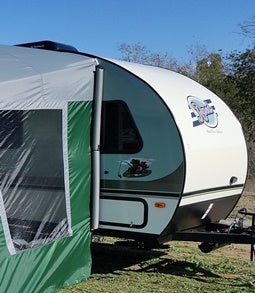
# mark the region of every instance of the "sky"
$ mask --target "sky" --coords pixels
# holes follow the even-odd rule
[[[190,58],[188,52],[192,47],[205,46],[209,52],[215,52],[219,50],[226,54],[236,50],[243,51],[252,45],[252,40],[242,35],[239,25],[255,16],[255,0],[92,0],[12,0],[0,2],[0,44],[6,44],[11,45],[21,43],[44,40],[57,41],[75,46],[80,51],[100,56],[118,59],[121,55],[119,48],[121,43],[134,44],[139,43],[152,52],[168,53],[180,63],[188,62]]]

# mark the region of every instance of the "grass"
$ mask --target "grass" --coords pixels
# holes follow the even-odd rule
[[[249,248],[233,245],[221,248],[208,254],[204,254],[198,250],[197,244],[189,242],[173,242],[171,248],[167,249],[157,249],[150,251],[134,249],[123,246],[118,246],[108,243],[94,243],[92,251],[93,261],[92,275],[88,281],[60,290],[59,293],[80,293],[84,292],[95,293],[101,292],[108,293],[128,293],[171,292],[181,293],[186,292],[195,292],[199,293],[210,292],[255,292],[255,265],[249,264]]]

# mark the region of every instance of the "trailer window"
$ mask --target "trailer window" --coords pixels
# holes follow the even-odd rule
[[[142,149],[143,143],[140,135],[133,118],[130,112],[126,103],[122,101],[117,100],[113,101],[104,101],[102,107],[102,114],[101,137],[101,152],[111,154],[131,154],[138,153]]]

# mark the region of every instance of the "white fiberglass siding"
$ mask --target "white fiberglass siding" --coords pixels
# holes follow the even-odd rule
[[[179,74],[159,68],[116,61],[117,63],[149,83],[168,105],[180,130],[184,145],[186,161],[186,173],[184,193],[195,192],[193,191],[225,186],[229,186],[231,177],[236,177],[237,181],[233,184],[244,184],[246,176],[247,166],[247,157],[246,146],[242,130],[239,122],[223,101],[210,91],[194,81]],[[194,97],[200,102],[200,115],[209,116],[211,111],[214,117],[217,121],[210,124],[194,122],[200,119],[198,113],[190,107],[189,101],[189,97]]]

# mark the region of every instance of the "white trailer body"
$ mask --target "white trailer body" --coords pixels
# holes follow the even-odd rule
[[[210,91],[196,82],[179,74],[164,69],[114,60],[110,61],[99,59],[100,66],[104,69],[104,83],[103,102],[108,103],[124,103],[132,117],[134,124],[131,132],[131,123],[118,130],[113,130],[115,124],[108,125],[109,129],[102,128],[103,135],[107,135],[109,140],[111,128],[114,133],[124,131],[123,145],[127,139],[127,147],[112,152],[107,145],[104,151],[105,140],[102,141],[101,170],[100,232],[115,234],[131,234],[135,237],[149,237],[153,236],[162,240],[170,239],[173,232],[199,226],[211,222],[216,222],[227,217],[236,204],[242,193],[246,177],[247,165],[247,154],[245,141],[241,126],[236,118],[224,102]],[[113,108],[106,117],[114,119]],[[120,128],[121,120],[116,120]],[[128,132],[130,145],[128,147]]]

